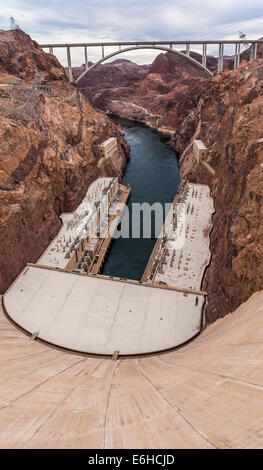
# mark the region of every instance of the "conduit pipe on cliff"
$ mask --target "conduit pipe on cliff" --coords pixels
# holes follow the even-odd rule
[[[204,160],[200,160],[200,162],[212,176],[215,176],[216,174],[215,170]]]

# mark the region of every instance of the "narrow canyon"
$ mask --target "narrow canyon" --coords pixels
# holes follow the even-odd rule
[[[212,259],[204,277],[204,287],[208,293],[208,303],[206,309],[206,320],[207,324],[233,311],[254,293],[263,287],[263,275],[261,262],[263,227],[262,220],[263,202],[263,138],[262,134],[263,122],[263,45],[258,46],[258,60],[249,61],[249,48],[241,52],[241,64],[237,70],[233,71],[233,57],[224,57],[224,72],[214,76],[212,79],[205,77],[201,70],[179,57],[171,53],[162,53],[156,58],[151,66],[139,66],[127,60],[117,60],[94,69],[80,81],[79,87],[92,104],[113,114],[140,121],[156,128],[156,121],[173,131],[169,144],[180,154],[180,176],[192,182],[208,184],[215,202],[214,228],[211,237]],[[210,150],[209,160],[217,175],[213,178],[201,165],[197,165],[191,153],[193,140],[200,138]],[[208,55],[207,66],[214,73],[217,69],[217,58]],[[84,70],[83,66],[74,70],[76,77]],[[192,52],[193,57],[201,63],[201,55]]]
[[[121,176],[129,155],[129,149],[120,128],[103,112],[93,108],[79,90],[69,83],[64,69],[55,57],[46,53],[22,31],[18,29],[11,31],[0,31],[0,112],[1,116],[0,139],[0,259],[0,293],[4,292],[19,273],[27,262],[35,262],[57,233],[61,225],[59,215],[65,211],[73,211],[82,200],[89,184],[99,176]],[[99,144],[107,138],[112,136],[117,137],[119,150],[116,157],[102,160],[99,150]],[[42,93],[41,84],[48,84],[51,93]]]
[[[225,71],[210,78],[194,65],[171,53],[161,53],[151,65],[140,66],[126,59],[117,60],[94,69],[77,86],[68,82],[67,73],[54,56],[46,53],[20,29],[11,31],[0,31],[0,111],[1,115],[0,166],[0,265],[0,293],[4,292],[26,264],[37,260],[62,226],[58,215],[65,211],[73,211],[82,200],[89,184],[100,176],[115,176],[121,178],[129,157],[129,148],[120,125],[108,117],[107,113],[142,122],[151,127],[164,126],[171,131],[169,145],[180,154],[180,180],[187,178],[189,182],[209,185],[215,205],[211,238],[212,260],[205,273],[204,286],[208,293],[206,312],[207,324],[233,311],[254,293],[263,287],[263,275],[261,263],[263,227],[262,223],[263,177],[262,129],[263,125],[263,67],[262,50],[259,46],[257,61],[248,62],[248,51],[243,51],[241,64],[235,72],[230,70],[233,58],[225,58]],[[190,150],[194,139],[201,139],[209,149],[209,161],[216,173],[214,178],[194,160]],[[118,157],[102,159],[98,146],[109,137],[117,137]],[[217,58],[209,56],[207,66],[214,72],[217,66]],[[74,69],[75,79],[85,69],[81,66]],[[196,61],[201,59],[196,53]]]

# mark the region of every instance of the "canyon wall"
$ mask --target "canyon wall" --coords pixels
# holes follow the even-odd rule
[[[259,45],[257,52],[259,60],[248,63],[251,48],[247,48],[241,54],[241,66],[233,72],[234,56],[224,57],[225,72],[208,80],[198,68],[171,53],[160,54],[145,75],[133,81],[131,85],[119,84],[117,77],[104,88],[104,84],[93,81],[93,92],[98,85],[97,93],[90,96],[88,87],[85,91],[93,103],[116,114],[132,119],[149,122],[159,119],[161,123],[177,131],[172,143],[175,149],[181,153],[181,177],[186,177],[193,182],[209,184],[215,201],[216,211],[214,218],[214,228],[211,237],[212,262],[205,275],[204,288],[208,291],[207,324],[234,310],[254,292],[263,288],[263,269],[260,264],[263,229],[261,219],[262,214],[263,178],[263,138],[262,131],[263,117],[262,113],[263,97],[263,45]],[[191,152],[191,144],[194,138],[201,138],[210,149],[210,162],[217,172],[214,179],[202,166],[197,167]],[[217,69],[217,57],[208,57],[207,65],[214,73]],[[192,56],[200,62],[201,56],[192,51]],[[92,71],[88,80],[92,80]]]
[[[151,65],[139,65],[128,60],[120,59],[107,63],[103,63],[91,71],[79,82],[78,86],[94,106],[122,117],[140,121],[152,126],[157,124],[176,130],[190,111],[196,106],[203,90],[206,86],[207,75],[197,66],[175,54],[168,52],[159,54]],[[218,57],[207,55],[207,68],[214,73],[217,73]],[[224,55],[224,70],[232,70],[234,66],[234,56]],[[251,47],[241,45],[241,61],[250,59]],[[75,79],[85,71],[85,64],[80,67],[73,68]],[[190,51],[190,56],[202,64],[202,55],[194,51]],[[257,52],[258,58],[263,58],[263,45],[258,45]]]
[[[93,90],[94,103],[102,107],[113,106],[109,111],[146,122],[159,117],[162,123],[177,130],[171,145],[181,153],[181,178],[186,177],[193,182],[209,184],[215,201],[214,229],[211,236],[212,260],[204,278],[204,288],[208,291],[207,324],[235,309],[254,292],[263,288],[261,260],[263,180],[263,112],[263,60],[245,62],[234,72],[227,71],[210,79],[200,76],[200,70],[178,62],[181,58],[167,52],[158,56],[151,67],[135,66],[127,61],[115,61],[115,90],[109,82],[112,72],[110,63],[103,79],[100,72],[101,88],[95,97],[96,83],[88,83]],[[4,291],[26,263],[35,262],[60,228],[60,212],[74,210],[83,197],[90,182],[99,176],[121,176],[127,160],[129,151],[120,128],[107,118],[105,113],[93,108],[79,90],[68,82],[65,71],[54,56],[43,52],[39,46],[20,30],[0,32],[0,112],[1,116],[0,137],[0,292]],[[190,143],[197,137],[202,139],[210,150],[210,164],[217,170],[215,179],[193,160]],[[102,159],[97,146],[110,136],[117,136],[119,151],[113,158]],[[47,91],[40,89],[44,85],[51,87]],[[210,68],[217,65],[211,60]],[[132,85],[128,84],[132,75]]]
[[[214,227],[211,237],[212,260],[204,278],[204,287],[208,292],[208,303],[206,313],[207,324],[234,310],[253,293],[263,288],[262,246],[263,232],[263,108],[263,59],[250,62],[243,62],[235,72],[224,72],[207,81],[198,104],[188,115],[176,133],[173,142],[174,148],[181,153],[180,162],[181,178],[187,177],[192,182],[210,184],[215,203]],[[210,150],[209,162],[216,172],[216,176],[212,177],[203,166],[197,164],[193,156],[191,144],[194,138],[200,138]]]
[[[120,60],[98,66],[86,75],[78,84],[79,88],[88,98],[91,104],[116,115],[150,124],[155,123],[158,119],[159,125],[164,125],[176,129],[188,112],[197,102],[207,77],[205,73],[198,67],[177,55],[168,52],[159,54],[151,66],[137,65],[130,61]],[[74,76],[78,77],[84,70],[84,66],[74,69]],[[192,53],[195,59],[201,61],[201,55]],[[215,58],[208,59],[209,65],[217,62]]]
[[[27,262],[35,262],[59,230],[61,223],[58,215],[64,211],[73,211],[83,198],[90,183],[99,176],[121,176],[129,154],[129,149],[123,137],[122,130],[110,120],[105,113],[93,108],[79,90],[68,82],[65,71],[54,56],[44,53],[39,46],[20,30],[0,31],[0,113],[1,117],[0,138],[0,294],[5,290]],[[116,136],[118,140],[118,152],[112,158],[102,159],[98,148],[99,144],[111,136]],[[47,91],[43,90],[42,85],[51,86]]]

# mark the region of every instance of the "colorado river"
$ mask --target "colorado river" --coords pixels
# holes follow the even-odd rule
[[[122,126],[125,133],[125,137],[131,148],[130,159],[126,167],[122,180],[123,184],[131,186],[131,195],[128,203],[129,213],[131,213],[131,207],[133,203],[142,203],[147,202],[151,204],[158,202],[163,204],[172,202],[177,192],[179,184],[179,172],[177,155],[156,132],[142,125],[123,119],[117,119]],[[101,273],[105,275],[127,278],[128,279],[140,280],[148,261],[156,241],[155,237],[149,238],[130,238],[119,238],[113,241]]]

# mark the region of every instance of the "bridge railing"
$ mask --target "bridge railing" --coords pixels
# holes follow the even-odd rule
[[[95,43],[91,42],[83,43],[65,43],[43,44],[39,45],[44,49],[48,49],[50,54],[54,54],[54,48],[65,48],[67,53],[67,63],[69,78],[70,82],[74,82],[73,77],[71,55],[71,48],[83,48],[84,52],[85,66],[86,73],[89,71],[88,58],[88,48],[101,47],[101,58],[93,67],[100,63],[105,59],[122,52],[127,47],[141,48],[145,47],[154,49],[161,45],[164,49],[173,50],[174,46],[180,46],[185,47],[185,56],[190,58],[190,54],[191,46],[202,45],[202,66],[207,69],[207,45],[218,45],[218,73],[222,72],[224,67],[224,50],[226,45],[231,45],[235,47],[235,50],[233,56],[233,67],[234,69],[239,66],[241,58],[241,46],[250,45],[249,56],[250,60],[256,59],[258,44],[263,43],[263,40],[253,40],[241,39],[239,40],[200,40],[178,41],[134,41],[112,42],[99,42]],[[105,47],[116,47],[118,52],[105,56]]]

